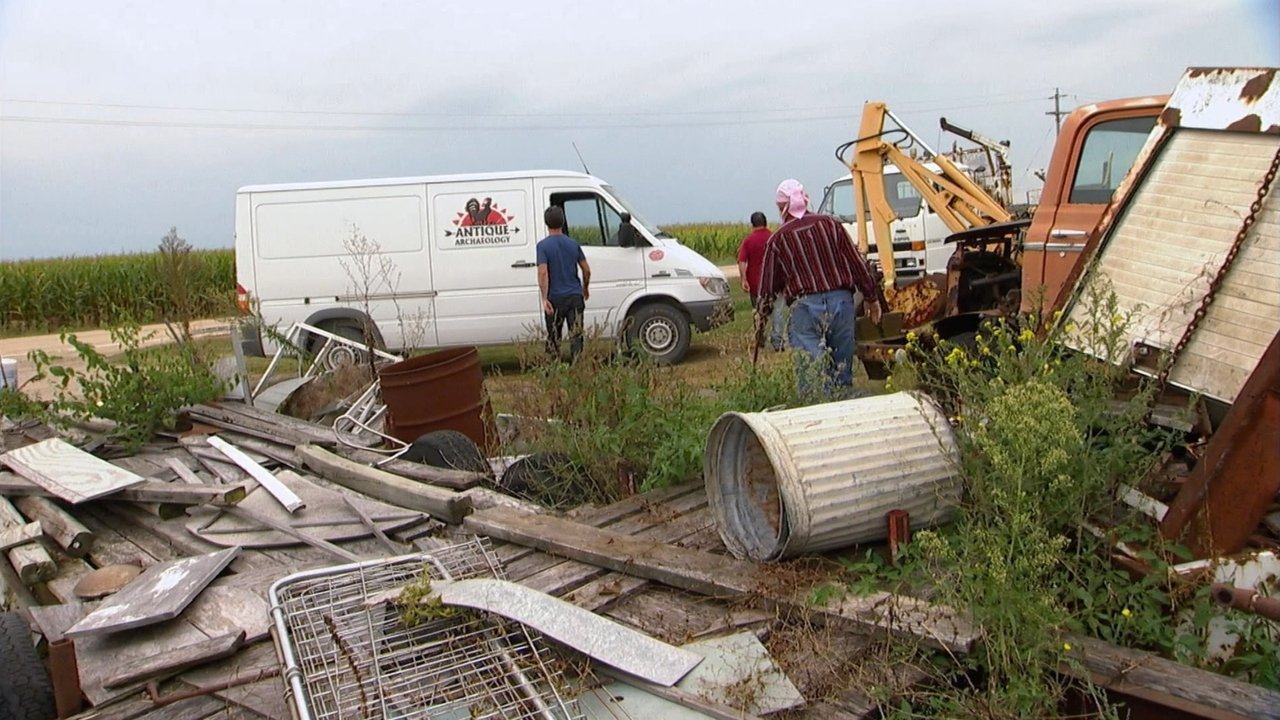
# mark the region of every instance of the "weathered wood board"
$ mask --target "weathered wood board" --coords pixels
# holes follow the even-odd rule
[[[42,536],[41,524],[36,521],[22,525],[18,525],[8,529],[0,530],[0,551],[4,551],[36,541]]]
[[[368,536],[370,532],[358,514],[350,509],[343,494],[321,487],[290,471],[281,471],[276,478],[304,503],[305,507],[290,514],[265,488],[254,488],[237,507],[281,524],[291,526],[321,540],[338,541]],[[226,547],[264,548],[297,545],[299,540],[242,517],[212,509],[193,510],[187,526],[192,533],[213,544]],[[420,521],[423,517],[422,513],[401,508],[363,497],[350,497],[351,501],[372,518],[383,532],[391,532]]]
[[[807,601],[807,588],[781,587],[777,578],[750,562],[636,538],[586,526],[565,519],[520,512],[504,508],[493,508],[468,516],[463,528],[499,539],[515,542],[583,562],[714,597],[755,597],[770,606],[792,609],[863,630],[884,630],[962,655],[969,652],[980,636],[975,627],[956,611],[909,597],[887,593],[845,599],[830,606],[814,607]]]
[[[202,664],[227,657],[233,654],[244,644],[245,632],[241,630],[175,648],[150,657],[122,664],[116,672],[102,681],[106,687],[115,687],[174,674]]]
[[[143,482],[144,478],[85,452],[58,438],[53,438],[0,454],[0,462],[7,465],[20,475],[48,489],[57,496],[73,504],[104,496]]]
[[[200,593],[241,551],[236,547],[205,555],[183,558],[152,566],[122,590],[101,603],[98,608],[68,630],[67,635],[73,637],[115,632],[149,625],[174,618],[196,598]]]
[[[206,504],[219,505],[232,505],[243,499],[249,486],[248,482],[231,485],[194,485],[143,480],[139,483],[117,491],[109,496],[109,500],[142,503],[152,502],[180,505]],[[12,473],[0,472],[0,495],[15,497],[26,496],[58,496],[55,491]]]

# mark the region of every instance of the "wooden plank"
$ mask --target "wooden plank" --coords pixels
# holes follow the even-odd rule
[[[46,549],[40,543],[27,543],[8,550],[5,554],[23,584],[32,585],[54,578],[57,571],[56,565]],[[26,520],[6,498],[0,496],[0,530],[20,527],[26,524]]]
[[[182,618],[210,637],[238,631],[244,631],[246,645],[268,638],[270,629],[270,612],[265,593],[271,583],[295,570],[291,568],[274,572],[261,587],[255,588],[243,584],[247,579],[240,575],[230,575],[207,587],[182,613]]]
[[[458,524],[470,510],[469,499],[457,493],[416,482],[382,470],[365,466],[334,454],[313,445],[296,447],[295,452],[306,467],[330,481],[372,497],[404,507],[424,512],[451,524]]]
[[[179,559],[149,567],[126,587],[106,600],[93,612],[68,630],[67,634],[72,637],[109,633],[150,625],[176,617],[240,552],[240,548],[229,548],[212,554]]]
[[[124,664],[112,675],[103,680],[103,686],[112,687],[169,676],[206,663],[228,657],[237,652],[244,643],[246,633],[242,630],[200,641],[164,652],[144,659]]]
[[[75,504],[113,493],[144,481],[142,477],[87,453],[59,438],[52,438],[0,455],[0,462],[11,467],[20,475],[50,490],[56,496]]]
[[[166,554],[172,554],[177,557],[206,554],[222,548],[191,534],[181,520],[159,521],[133,506],[116,502],[109,509],[91,505],[88,510],[96,513],[107,522],[120,529],[125,538],[159,558]],[[230,570],[239,573],[281,568],[285,561],[272,554],[263,553],[255,550],[245,550],[231,563]]]
[[[42,496],[14,497],[13,504],[28,518],[39,522],[45,533],[51,537],[71,557],[84,557],[91,549],[95,540],[95,534],[85,526],[76,518],[52,501]]]
[[[357,562],[363,558],[339,547],[310,533],[294,528],[286,523],[279,522],[265,515],[253,512],[241,507],[227,508],[226,512],[269,528],[294,538],[304,543],[325,551],[345,562]],[[236,546],[228,550],[238,550],[240,546]]]
[[[280,668],[273,644],[263,642],[248,646],[235,656],[185,673],[180,678],[183,682],[198,686],[209,686],[232,677],[245,677],[257,672]],[[269,676],[260,681],[239,686],[218,692],[217,696],[266,718],[277,720],[289,720],[292,716],[291,707],[282,691],[281,677]]]
[[[252,477],[287,510],[292,513],[304,507],[303,501],[291,490],[270,472],[249,457],[242,451],[218,437],[213,436],[208,438],[208,444],[225,455]]]
[[[469,516],[463,529],[504,540],[516,542],[566,557],[706,595],[721,597],[758,597],[768,605],[811,615],[817,619],[869,631],[886,631],[959,654],[969,653],[979,634],[958,612],[912,598],[884,593],[845,599],[831,605],[816,607],[808,605],[807,588],[787,587],[785,579],[763,570],[754,563],[608,532],[558,518],[494,508]]]
[[[306,530],[309,536],[331,542],[366,537],[370,533],[359,515],[351,510],[347,499],[372,518],[378,518],[378,527],[385,532],[419,521],[423,517],[421,513],[380,502],[356,493],[340,492],[322,487],[290,470],[283,470],[278,475],[279,481],[304,502],[305,507],[291,514],[264,489],[256,487],[237,507],[297,530]],[[190,531],[207,541],[220,546],[265,547],[296,545],[298,540],[292,533],[282,534],[268,526],[254,523],[216,508],[194,511],[187,526]]]
[[[1235,717],[1280,720],[1280,693],[1225,676],[1191,667],[1142,651],[1123,648],[1082,636],[1069,635],[1065,638],[1072,647],[1060,668],[1069,675],[1091,681],[1111,690],[1202,717]]]
[[[292,445],[315,445],[335,448],[339,455],[358,463],[371,464],[386,461],[386,456],[373,451],[358,449],[338,444],[331,428],[247,406],[228,403],[224,405],[199,405],[188,410],[191,416],[215,426],[256,436],[272,442],[285,441]],[[393,460],[380,467],[389,472],[433,485],[459,490],[476,486],[487,480],[485,474],[441,468],[400,460]]]
[[[177,477],[185,483],[193,485],[200,485],[204,484],[197,474],[177,458],[170,457],[166,461],[166,465],[173,470]]]
[[[109,495],[110,500],[133,502],[152,502],[179,505],[234,505],[244,498],[249,487],[248,482],[234,485],[193,485],[144,480],[137,484]],[[0,472],[0,495],[13,496],[33,496],[46,497],[57,496],[54,491],[11,473]]]
[[[6,551],[38,540],[42,534],[41,524],[37,522],[30,522],[25,524],[12,527],[0,531],[0,551]]]

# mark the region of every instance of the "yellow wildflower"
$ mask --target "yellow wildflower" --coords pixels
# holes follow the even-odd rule
[[[1020,333],[1018,337],[1019,342],[1024,343],[1028,343],[1034,340],[1035,336],[1033,331],[1029,329],[1023,329]]]
[[[1063,646],[1063,650],[1069,652],[1072,650],[1072,645],[1069,643],[1064,643]]]
[[[1122,616],[1126,618],[1130,617],[1132,614],[1129,608],[1125,607],[1121,612]]]

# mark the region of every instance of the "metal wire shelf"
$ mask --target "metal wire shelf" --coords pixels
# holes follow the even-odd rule
[[[401,609],[392,604],[366,602],[373,596],[418,581],[424,574],[430,579],[448,580],[481,577],[503,578],[501,570],[484,540],[476,539],[424,553],[301,572],[279,580],[270,589],[275,642],[281,657],[287,697],[298,720],[370,720],[377,718],[452,720],[534,718],[541,720],[581,720],[576,702],[563,696],[568,683],[539,635],[519,624],[473,613],[429,620],[409,628],[401,618]]]

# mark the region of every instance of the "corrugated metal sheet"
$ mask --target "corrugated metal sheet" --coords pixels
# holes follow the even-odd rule
[[[1118,297],[1121,311],[1135,317],[1129,340],[1171,350],[1185,330],[1233,242],[1280,141],[1277,135],[1180,129],[1170,138],[1110,231],[1087,282],[1109,280]],[[1228,402],[1233,401],[1270,341],[1280,329],[1280,188],[1272,190],[1241,252],[1205,318],[1170,373],[1170,383]],[[1084,326],[1091,311],[1078,299],[1068,310],[1068,319]]]
[[[957,464],[958,453],[950,425],[933,403],[905,392],[777,412],[748,414],[729,413],[719,419],[709,435],[705,471],[709,501],[727,547],[738,557],[773,559],[886,537],[886,512],[897,508],[909,511],[913,527],[929,526],[947,519],[962,493]]]

